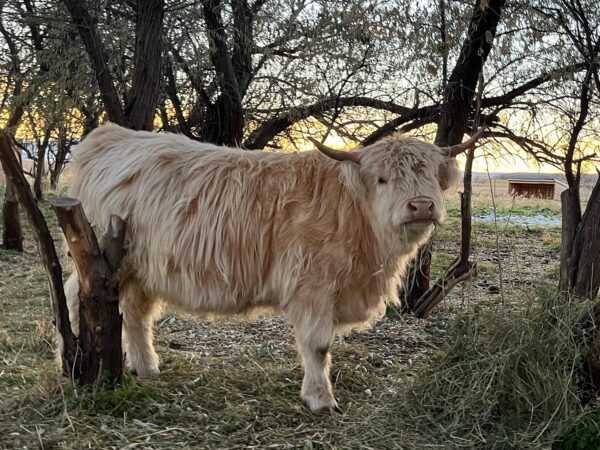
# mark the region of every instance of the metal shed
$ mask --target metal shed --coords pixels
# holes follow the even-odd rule
[[[556,179],[508,179],[508,193],[513,196],[518,196],[530,198],[551,199],[560,199],[560,195],[567,187],[567,185],[561,181]]]

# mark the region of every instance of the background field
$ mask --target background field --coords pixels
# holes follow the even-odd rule
[[[168,311],[154,328],[162,372],[158,378],[141,381],[129,376],[120,390],[113,392],[99,386],[83,390],[59,379],[52,355],[53,332],[47,286],[27,225],[25,254],[0,250],[0,448],[374,448],[452,448],[463,445],[491,448],[522,448],[523,442],[542,448],[567,433],[582,412],[571,399],[572,384],[551,385],[556,373],[544,376],[549,389],[561,393],[559,402],[532,406],[535,416],[522,419],[507,413],[512,424],[505,425],[500,415],[502,390],[488,393],[491,405],[475,408],[477,417],[464,417],[466,407],[451,403],[434,410],[421,404],[418,384],[437,379],[433,370],[466,339],[480,340],[481,324],[463,329],[465,318],[495,315],[491,325],[500,327],[519,320],[543,300],[557,280],[560,233],[559,227],[516,226],[507,218],[514,215],[559,218],[559,202],[509,198],[505,195],[491,196],[488,182],[477,180],[474,195],[474,215],[484,214],[497,204],[498,222],[475,222],[473,255],[479,264],[479,277],[454,290],[426,321],[392,312],[371,329],[336,338],[333,350],[332,379],[344,413],[338,416],[314,416],[298,399],[302,373],[289,327],[279,318],[266,318],[249,322],[211,323]],[[435,233],[433,270],[435,277],[443,272],[458,251],[459,202],[453,198],[448,203],[449,220]],[[41,204],[57,241],[60,235],[46,201]],[[439,409],[457,416],[432,419]],[[469,362],[485,361],[485,348]],[[457,388],[441,388],[448,396]],[[492,360],[502,361],[499,349]],[[461,367],[454,362],[446,368]],[[466,391],[478,391],[471,385]]]

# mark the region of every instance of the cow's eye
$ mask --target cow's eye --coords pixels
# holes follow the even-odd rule
[[[378,177],[377,182],[379,184],[386,184],[387,182],[387,180],[386,179],[382,177]]]

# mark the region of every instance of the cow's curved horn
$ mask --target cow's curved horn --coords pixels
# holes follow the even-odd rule
[[[466,141],[462,143],[451,146],[443,147],[441,149],[447,156],[454,157],[463,152],[474,146],[479,138],[483,135],[484,129],[480,129],[474,134]]]
[[[350,161],[360,165],[361,162],[361,153],[358,151],[344,151],[333,149],[325,145],[312,137],[307,137],[317,148],[320,151],[327,156],[338,161]]]

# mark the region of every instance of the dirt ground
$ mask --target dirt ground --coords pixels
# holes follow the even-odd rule
[[[45,277],[29,233],[24,254],[0,250],[0,448],[224,448],[404,448],[403,440],[412,431],[397,429],[394,416],[385,414],[400,388],[446,344],[455,316],[477,305],[506,308],[507,313],[535,300],[536,285],[556,282],[561,231],[555,227],[522,227],[500,221],[496,224],[475,222],[473,255],[479,264],[479,277],[455,289],[427,320],[391,314],[369,330],[357,331],[336,339],[333,349],[332,381],[344,413],[338,416],[315,416],[300,402],[299,393],[302,373],[290,329],[280,317],[229,323],[213,323],[167,312],[155,327],[157,350],[161,358],[161,376],[141,381],[128,376],[122,389],[114,393],[99,387],[81,390],[58,378],[52,352],[51,308]],[[439,275],[457,253],[459,227],[455,202],[450,202],[448,223],[437,231],[434,241],[433,275]],[[516,211],[530,211],[557,216],[560,205],[497,199]],[[44,202],[45,212],[58,240],[59,235],[52,215]],[[476,203],[476,210],[490,204],[485,197]],[[442,442],[431,442],[432,448],[446,448]]]

